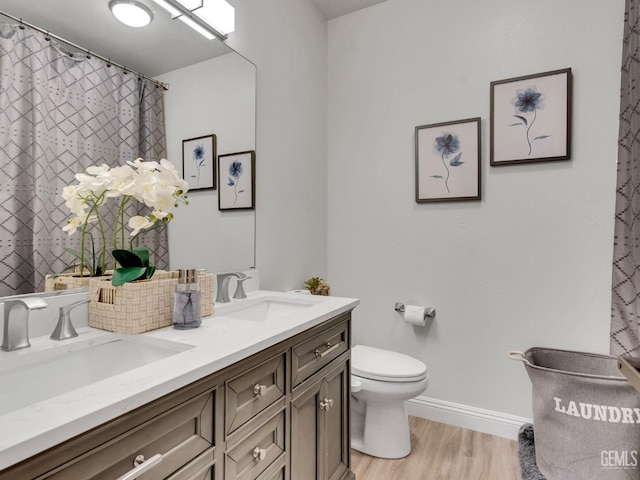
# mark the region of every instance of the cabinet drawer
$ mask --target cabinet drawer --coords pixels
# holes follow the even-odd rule
[[[211,448],[199,456],[166,479],[167,480],[215,480],[215,462],[214,449]],[[138,477],[142,480],[145,478],[143,477]]]
[[[348,322],[344,321],[324,331],[293,347],[292,352],[292,382],[294,387],[298,385],[326,365],[343,353],[348,350],[349,343],[348,334]]]
[[[225,464],[225,480],[256,480],[273,463],[283,457],[285,449],[285,409],[259,427],[226,453]]]
[[[225,431],[227,435],[236,430],[256,415],[278,400],[284,397],[285,393],[286,354],[282,353],[236,376],[225,383],[226,410]]]
[[[63,480],[73,479],[96,480],[112,480],[121,476],[134,468],[134,460],[142,454],[147,460],[159,453],[163,456],[161,462],[139,478],[145,480],[164,479],[200,454],[211,448],[214,442],[213,421],[215,394],[210,392],[192,399],[138,426],[69,462],[40,478]]]

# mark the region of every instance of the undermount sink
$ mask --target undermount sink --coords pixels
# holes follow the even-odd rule
[[[27,350],[3,355],[0,361],[0,416],[5,414],[126,372],[163,359],[190,349],[191,345],[176,342],[137,336],[127,336],[115,334],[106,334],[92,339],[64,344],[46,350],[31,352]]]
[[[257,322],[269,322],[293,314],[301,312],[321,302],[315,297],[301,295],[299,298],[268,297],[255,299],[243,300],[237,304],[232,304],[220,308],[219,315],[231,318]]]

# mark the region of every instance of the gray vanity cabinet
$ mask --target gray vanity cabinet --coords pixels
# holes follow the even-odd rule
[[[334,480],[355,478],[350,470],[350,378],[348,354],[344,354],[309,380],[294,390],[291,415],[292,430],[291,437],[291,480]]]
[[[350,313],[347,312],[292,337],[222,370],[0,472],[0,480],[19,479],[114,480],[131,471],[141,461],[161,457],[161,462],[139,475],[130,477],[141,480],[345,480],[356,478],[350,470]]]

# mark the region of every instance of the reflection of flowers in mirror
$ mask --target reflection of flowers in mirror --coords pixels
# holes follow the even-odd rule
[[[152,209],[149,214],[132,216],[127,223],[130,230],[130,249],[134,239],[141,233],[169,224],[173,217],[171,211],[181,203],[188,204],[186,194],[188,190],[188,183],[180,177],[172,163],[165,159],[158,162],[139,159],[117,167],[111,167],[107,165],[89,166],[85,172],[74,175],[78,183],[64,188],[61,194],[72,215],[62,230],[71,235],[81,230],[81,246],[78,252],[66,250],[78,257],[81,277],[87,269],[91,275],[102,275],[106,269],[106,240],[105,227],[99,213],[99,208],[111,199],[118,199],[119,203],[112,231],[112,249],[125,249],[125,208],[132,198]],[[91,225],[95,225],[102,241],[101,248],[97,258],[92,250],[93,262],[85,261],[85,243],[86,235],[92,235],[87,228]]]

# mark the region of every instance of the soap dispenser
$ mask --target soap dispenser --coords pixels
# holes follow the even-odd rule
[[[199,327],[201,323],[201,294],[196,269],[179,269],[179,275],[178,282],[175,289],[175,298],[173,314],[173,327],[179,329],[190,329]]]

